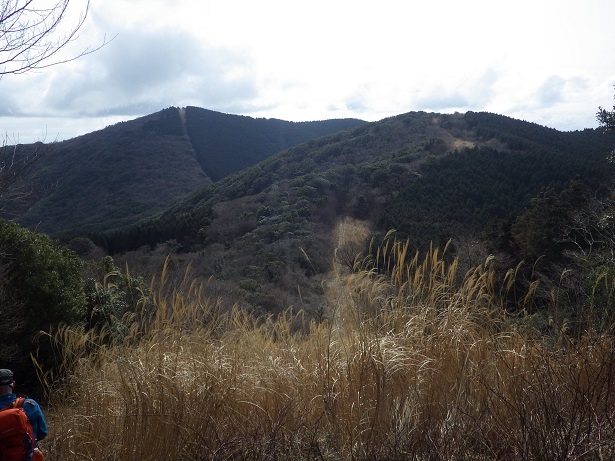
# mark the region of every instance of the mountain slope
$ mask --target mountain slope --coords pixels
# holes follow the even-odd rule
[[[550,185],[560,189],[577,180],[584,184],[590,194],[605,194],[614,172],[606,159],[612,141],[596,130],[566,133],[493,114],[475,113],[444,115],[418,112],[405,114],[313,140],[288,149],[198,191],[171,207],[159,217],[116,232],[90,236],[97,242],[116,254],[148,245],[152,248],[167,240],[184,255],[192,252],[192,266],[204,275],[215,274],[216,279],[235,286],[249,305],[269,311],[295,305],[318,310],[319,297],[313,294],[323,290],[318,277],[331,269],[333,254],[351,256],[362,249],[359,241],[348,242],[344,237],[344,228],[361,228],[363,237],[395,229],[417,247],[423,247],[433,241],[439,244],[449,239],[473,238],[492,220],[520,213],[541,190]]]
[[[25,227],[52,234],[109,229],[130,224],[168,206],[176,199],[212,182],[201,169],[189,140],[183,134],[176,110],[168,109],[159,113],[111,126],[103,130],[66,141],[38,148],[44,152],[20,180],[32,191],[25,199],[8,208],[8,212],[17,215],[16,221]]]
[[[291,146],[335,132],[349,129],[366,123],[355,119],[346,119],[306,122],[291,122],[274,119],[254,118],[243,116],[223,114],[209,110],[190,106],[185,108],[186,128],[202,168],[211,179],[216,181],[228,175],[260,162],[273,153],[281,151]]]
[[[611,143],[596,130],[566,133],[497,115],[471,112],[464,115],[409,113],[310,141],[277,154],[254,166],[241,171],[195,193],[168,210],[159,219],[137,226],[143,229],[156,228],[158,237],[146,242],[134,237],[140,232],[134,228],[116,235],[131,235],[141,244],[153,244],[168,238],[180,239],[187,237],[191,243],[215,224],[215,214],[220,220],[225,208],[237,202],[257,202],[272,209],[271,215],[283,215],[280,204],[288,201],[296,212],[305,206],[309,218],[327,222],[326,217],[347,214],[371,220],[383,229],[394,227],[415,238],[427,236],[436,228],[434,221],[456,229],[462,224],[462,232],[475,232],[488,221],[522,209],[541,189],[552,183],[562,187],[577,176],[591,189],[596,191],[609,181],[612,169],[605,158]],[[427,222],[432,231],[412,232],[412,222],[418,220]],[[415,207],[417,211],[403,217],[407,207]],[[455,209],[455,216],[446,216],[446,208]],[[127,249],[119,241],[116,250]]]
[[[99,232],[124,227],[161,212],[177,200],[223,176],[238,171],[298,142],[349,127],[365,123],[358,120],[335,120],[297,124],[271,119],[259,119],[225,114],[191,107],[184,109],[170,108],[132,121],[119,123],[102,130],[52,145],[18,146],[17,151],[22,156],[31,155],[37,148],[40,155],[16,186],[29,192],[17,200],[3,200],[2,209],[4,217],[11,217],[25,227],[55,235]]]
[[[380,225],[385,228],[394,228],[424,244],[431,240],[445,240],[451,237],[477,234],[492,220],[506,218],[523,210],[540,191],[549,185],[560,191],[576,179],[583,184],[591,195],[602,195],[607,193],[613,177],[613,166],[606,159],[612,141],[596,130],[563,133],[537,125],[491,114],[479,113],[467,113],[464,118],[468,130],[474,131],[477,141],[476,145],[428,163],[420,167],[421,179],[413,181],[400,190],[398,195],[387,203],[380,216]]]

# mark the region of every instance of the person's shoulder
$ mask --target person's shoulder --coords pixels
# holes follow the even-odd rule
[[[0,396],[0,408],[9,405],[11,405],[16,398],[16,396],[12,394],[6,394],[2,396]]]
[[[35,408],[39,408],[39,405],[37,401],[33,399],[28,397],[24,397],[23,404],[24,408],[26,406],[34,407]]]

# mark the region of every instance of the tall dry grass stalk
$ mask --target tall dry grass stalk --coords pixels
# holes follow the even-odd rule
[[[96,337],[66,329],[56,334],[71,375],[64,385],[51,389],[51,433],[46,446],[49,461],[94,460],[268,460],[272,459],[389,460],[514,460],[613,459],[615,455],[615,429],[613,340],[610,335],[586,335],[579,340],[541,341],[521,330],[508,317],[495,290],[494,274],[489,261],[465,274],[459,274],[456,260],[446,264],[442,252],[433,247],[426,255],[410,254],[407,243],[392,241],[375,256],[373,264],[358,273],[336,276],[327,286],[329,309],[327,320],[316,324],[290,311],[274,318],[256,319],[236,308],[225,309],[188,275],[180,289],[165,290],[164,271],[153,300],[154,312],[139,314],[148,321],[133,330],[134,337],[122,344],[92,347]]]

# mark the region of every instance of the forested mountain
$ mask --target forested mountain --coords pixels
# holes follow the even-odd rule
[[[329,270],[335,253],[351,261],[354,253],[365,252],[365,241],[372,235],[383,235],[393,229],[417,248],[424,248],[432,242],[465,241],[489,234],[494,251],[507,251],[523,257],[540,257],[542,248],[556,254],[562,250],[561,242],[547,250],[549,238],[539,232],[554,232],[577,195],[602,198],[610,189],[613,170],[607,159],[613,141],[599,130],[564,132],[490,113],[440,114],[413,112],[371,123],[350,120],[298,123],[233,116],[190,107],[183,109],[173,108],[52,146],[18,146],[21,155],[48,149],[21,178],[26,197],[13,201],[2,200],[3,213],[17,213],[19,224],[66,239],[84,234],[114,256],[135,250],[189,255],[201,275],[214,275],[240,291],[250,304],[270,310],[296,304],[297,288],[302,302],[310,305],[308,286]],[[528,208],[540,202],[549,213],[560,213],[548,224],[536,219],[537,211],[515,224]],[[348,238],[351,228],[360,229],[359,235]]]
[[[216,228],[216,220],[233,214],[241,202],[240,218],[233,220],[236,226],[244,228],[243,219],[252,222],[259,229],[265,210],[253,214],[261,206],[268,209],[267,215],[282,218],[285,204],[296,214],[304,214],[302,222],[332,223],[341,215],[370,220],[383,230],[393,228],[414,239],[422,240],[441,234],[455,235],[476,233],[490,221],[521,210],[548,184],[561,189],[576,178],[593,193],[604,193],[610,184],[612,169],[606,158],[611,142],[597,130],[564,132],[494,114],[470,112],[466,114],[445,115],[422,113],[409,113],[317,139],[292,148],[198,191],[168,210],[159,218],[110,235],[108,241],[112,251],[121,251],[145,244],[152,245],[170,238],[182,240],[187,246],[208,243],[201,238]],[[244,235],[239,231],[226,228],[226,235]]]
[[[185,117],[187,131],[199,161],[204,171],[214,181],[255,164],[272,154],[283,150],[291,146],[335,132],[352,128],[366,123],[355,119],[343,119],[307,122],[291,122],[274,119],[254,118],[243,116],[234,116],[191,106],[179,113]]]
[[[99,131],[62,142],[4,147],[7,152],[16,151],[17,158],[38,157],[20,176],[20,181],[2,197],[1,214],[28,228],[55,235],[111,230],[132,224],[164,210],[176,200],[229,174],[254,164],[275,153],[298,143],[327,134],[366,123],[351,119],[296,123],[272,119],[261,119],[220,113],[194,107],[170,108],[148,116],[114,125]]]
[[[560,192],[575,182],[591,196],[600,196],[606,193],[612,177],[612,169],[606,158],[613,142],[597,130],[562,132],[494,114],[474,113],[444,115],[419,112],[405,114],[312,140],[286,150],[202,189],[174,205],[157,218],[112,233],[93,235],[95,241],[113,253],[120,253],[147,245],[153,248],[160,243],[171,240],[180,252],[196,252],[206,257],[200,262],[203,270],[224,280],[241,281],[256,305],[275,305],[274,285],[286,293],[301,287],[311,276],[329,270],[334,249],[342,244],[339,231],[340,222],[349,218],[371,232],[383,234],[392,229],[409,238],[416,248],[453,239],[474,238],[490,223],[520,215],[546,187]],[[293,303],[286,299],[278,305]]]
[[[173,296],[183,290],[228,309],[236,305],[256,314],[269,315],[293,307],[315,320],[331,313],[330,296],[337,280],[331,270],[354,271],[370,252],[369,241],[386,248],[391,234],[410,242],[409,251],[427,248],[431,242],[446,250],[446,257],[459,256],[459,268],[468,269],[487,261],[504,285],[494,286],[512,312],[541,312],[557,297],[558,309],[572,312],[588,298],[588,288],[612,269],[612,192],[613,164],[607,159],[615,141],[602,130],[563,132],[489,113],[443,114],[411,112],[372,123],[332,121],[330,127],[357,126],[308,140],[269,156],[264,153],[307,136],[316,136],[326,124],[303,125],[230,116],[230,128],[225,128],[223,115],[192,108],[172,109],[52,146],[64,151],[44,153],[20,179],[33,190],[21,189],[33,207],[21,215],[22,223],[39,213],[40,221],[29,221],[39,232],[49,225],[64,233],[60,242],[4,221],[4,270],[12,269],[11,289],[0,294],[27,307],[33,298],[48,306],[59,285],[67,285],[80,272],[79,287],[67,306],[69,314],[75,305],[88,326],[112,325],[140,303],[141,295],[153,286],[152,296]],[[208,165],[226,165],[215,153],[226,148],[222,141],[228,138],[227,156],[245,164],[257,161],[257,145],[266,158],[232,174],[204,172]],[[41,145],[16,147],[22,157],[47,147]],[[389,270],[380,260],[369,268],[384,276]],[[610,297],[610,289],[591,289],[593,298]],[[0,208],[7,209],[2,186]],[[199,123],[210,129],[207,133],[197,130]],[[531,291],[531,305],[522,300]],[[220,179],[214,182],[207,174],[218,174]],[[239,130],[246,136],[238,140],[234,136]],[[55,260],[55,269],[44,265]]]

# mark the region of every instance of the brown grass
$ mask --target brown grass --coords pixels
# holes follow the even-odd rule
[[[459,274],[456,260],[448,265],[437,248],[425,255],[409,254],[408,245],[391,240],[363,270],[352,274],[340,274],[326,287],[329,304],[326,321],[308,322],[290,311],[274,318],[256,319],[239,309],[222,309],[205,288],[186,277],[184,288],[152,298],[156,310],[146,328],[140,328],[123,344],[103,346],[81,331],[63,330],[54,335],[64,354],[69,381],[51,389],[51,433],[45,445],[48,460],[262,460],[285,459],[308,460],[519,460],[612,459],[615,455],[615,408],[613,404],[613,341],[611,335],[588,332],[578,340],[564,335],[546,340],[525,324],[508,316],[495,292],[494,274],[488,261],[465,274]],[[164,286],[164,272],[157,285]]]

